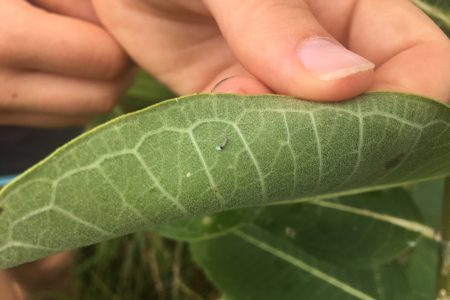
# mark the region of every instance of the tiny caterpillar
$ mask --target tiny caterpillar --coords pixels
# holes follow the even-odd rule
[[[216,150],[220,151],[224,150],[224,149],[228,142],[228,138],[225,138],[222,144],[221,144],[217,146],[216,145]]]

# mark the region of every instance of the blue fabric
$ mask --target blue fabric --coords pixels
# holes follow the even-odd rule
[[[17,176],[19,175],[9,175],[7,176],[0,176],[0,186],[3,186],[7,184],[11,181]]]

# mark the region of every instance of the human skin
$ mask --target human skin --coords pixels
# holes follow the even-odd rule
[[[54,255],[47,258],[24,264],[14,268],[9,269],[0,273],[0,291],[2,291],[1,300],[22,300],[36,297],[40,299],[47,299],[39,296],[49,292],[67,296],[76,299],[76,283],[72,269],[74,257],[72,252],[66,251]],[[9,293],[3,294],[3,288]]]
[[[115,105],[120,94],[129,84],[132,79],[133,72],[130,59],[110,34],[101,27],[89,1],[73,0],[32,0],[34,6],[22,0],[0,0],[0,125],[20,125],[44,127],[56,127],[83,124],[98,114],[108,111]],[[51,290],[72,294],[75,289],[70,268],[73,257],[69,251],[51,257],[0,272],[0,299],[5,300],[21,300],[40,291]]]
[[[11,277],[8,273],[4,272],[0,272],[0,290],[2,294],[2,299],[7,300],[19,300],[24,298],[24,296],[21,289],[18,285]]]
[[[116,103],[119,95],[128,85],[132,78],[129,59],[126,54],[110,34],[97,24],[97,19],[89,1],[59,0],[37,0],[29,1],[42,6],[38,7],[24,0],[0,0],[0,125],[21,125],[45,127],[66,126],[85,123],[97,115],[109,111]]]
[[[408,0],[244,0],[229,0],[225,1],[209,0],[115,0],[92,0],[98,16],[104,25],[126,50],[136,62],[177,93],[184,94],[202,91],[209,91],[222,79],[233,76],[220,91],[273,92],[314,100],[327,101],[344,100],[366,91],[381,90],[410,92],[425,95],[444,101],[450,101],[450,42],[443,32],[423,13]],[[317,65],[328,56],[323,48],[312,45],[307,41],[318,37],[339,44],[367,59],[375,65],[375,70],[363,64],[346,76],[324,80],[308,67],[322,67]],[[331,66],[337,59],[334,54],[325,63]],[[306,45],[306,62],[301,60]]]
[[[431,20],[407,0],[294,0],[204,0],[92,0],[101,21],[138,64],[179,94],[207,91],[246,93],[250,94],[275,92],[318,101],[335,101],[344,100],[369,90],[385,90],[411,92],[428,96],[444,101],[450,101],[450,41]],[[81,26],[80,21],[67,21],[76,28],[86,28],[86,41],[74,41],[54,52],[43,53],[41,59],[66,51],[90,67],[93,61],[92,69],[77,71],[78,64],[65,64],[64,60],[58,60],[55,69],[63,84],[67,76],[79,82],[78,86],[60,84],[57,89],[65,95],[78,95],[61,102],[47,93],[39,98],[32,98],[20,108],[0,101],[0,124],[7,114],[10,123],[57,126],[83,122],[95,115],[111,108],[124,84],[120,74],[126,69],[126,57],[115,42],[95,24],[98,20],[88,0],[34,0],[35,4],[52,12],[92,22]],[[301,53],[307,41],[318,37],[340,44],[367,59],[358,67],[334,77],[311,71],[307,67],[316,66],[313,50],[308,52],[309,64],[301,61]],[[24,286],[30,286],[34,278],[26,275],[47,265],[46,259],[9,272]],[[12,69],[24,74],[34,66],[16,64]],[[0,82],[10,71],[0,60]],[[47,66],[42,66],[47,79],[56,79]],[[53,278],[58,266],[52,269],[46,268],[47,278]],[[74,32],[67,25],[63,35],[57,35],[62,39]],[[0,18],[6,9],[6,1],[0,0]],[[85,53],[79,50],[88,45],[95,53]],[[97,61],[99,53],[110,59]],[[5,30],[0,24],[0,37]],[[24,29],[17,34],[25,34],[25,27],[19,24]],[[25,22],[30,26],[35,18]],[[45,36],[39,36],[40,41],[46,41]],[[94,98],[104,93],[108,96]],[[324,50],[319,47],[317,53]],[[83,76],[82,82],[77,76]],[[371,61],[375,68],[369,66]]]

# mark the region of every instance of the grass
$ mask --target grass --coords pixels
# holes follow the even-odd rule
[[[148,232],[140,232],[117,239],[80,249],[77,254],[75,269],[74,269],[78,283],[77,289],[78,293],[77,299],[116,300],[174,300],[181,299],[185,300],[218,299],[219,294],[192,260],[187,245],[183,243],[165,239],[154,233]]]

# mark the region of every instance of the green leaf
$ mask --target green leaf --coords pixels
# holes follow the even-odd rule
[[[199,242],[192,245],[194,256],[207,273],[225,294],[225,299],[256,299],[261,300],[282,299],[373,299],[388,300],[393,299],[424,300],[433,298],[434,282],[425,276],[431,275],[428,267],[434,252],[426,252],[427,256],[420,259],[421,267],[426,266],[427,273],[415,269],[415,276],[422,278],[422,284],[414,286],[409,278],[411,274],[399,263],[395,262],[370,269],[357,269],[338,267],[320,260],[297,248],[269,233],[256,228],[248,227],[236,231],[232,234],[220,237],[212,242]]]
[[[411,190],[412,195],[424,218],[425,223],[431,226],[437,230],[440,230],[442,226],[442,205],[444,194],[444,179],[435,180],[421,183],[414,186]]]
[[[450,171],[450,119],[449,106],[413,95],[389,93],[372,93],[344,103],[313,103],[276,95],[248,96],[224,95],[197,95],[170,100],[144,110],[121,117],[98,127],[60,149],[2,190],[0,197],[0,268],[9,267],[63,250],[81,246],[192,216],[198,216],[230,209],[357,193],[448,175]]]
[[[129,112],[144,108],[150,105],[152,105],[161,101],[175,97],[175,94],[166,87],[160,83],[154,78],[144,71],[140,70],[133,84],[124,96],[120,104],[124,111]]]
[[[321,200],[309,203],[268,207],[249,225],[243,225],[228,232],[224,235],[217,235],[201,241],[191,242],[191,249],[195,259],[224,294],[225,299],[340,299],[407,299],[412,300],[433,298],[436,284],[437,248],[436,238],[432,229],[419,222],[420,217],[412,199],[404,190],[397,189],[390,191],[347,197],[327,201]],[[316,207],[315,211],[311,210],[312,206]]]
[[[420,300],[434,299],[436,294],[437,277],[439,268],[439,253],[438,249],[442,247],[437,247],[436,243],[427,239],[422,239],[417,245],[409,258],[409,263],[403,267],[410,286],[412,287],[413,299],[422,299]]]
[[[163,225],[156,228],[155,229],[158,233],[168,238],[178,240],[186,241],[190,242],[202,240],[225,234],[232,230],[252,221],[260,210],[252,208],[247,209],[239,209],[198,217],[191,217],[185,220]]]
[[[450,38],[450,1],[446,0],[412,0],[413,4],[414,3],[427,14],[436,22],[447,35]]]
[[[175,97],[175,94],[166,87],[160,83],[154,78],[144,71],[140,70],[132,85],[122,97],[121,96],[120,102],[112,111],[103,115],[97,117],[87,125],[87,131],[97,126],[120,116],[126,113],[135,111],[144,108],[162,101],[168,99]]]
[[[404,251],[410,243],[414,243],[419,233],[396,225],[394,222],[405,222],[411,227],[418,226],[425,229],[416,223],[421,220],[420,214],[408,193],[401,189],[382,191],[322,201],[314,201],[297,206],[283,205],[271,207],[258,215],[254,224],[269,230],[279,236],[284,236],[293,244],[299,245],[308,253],[313,256],[317,256],[332,263],[354,268],[384,264],[390,262]],[[429,236],[433,236],[432,230],[427,228]]]

